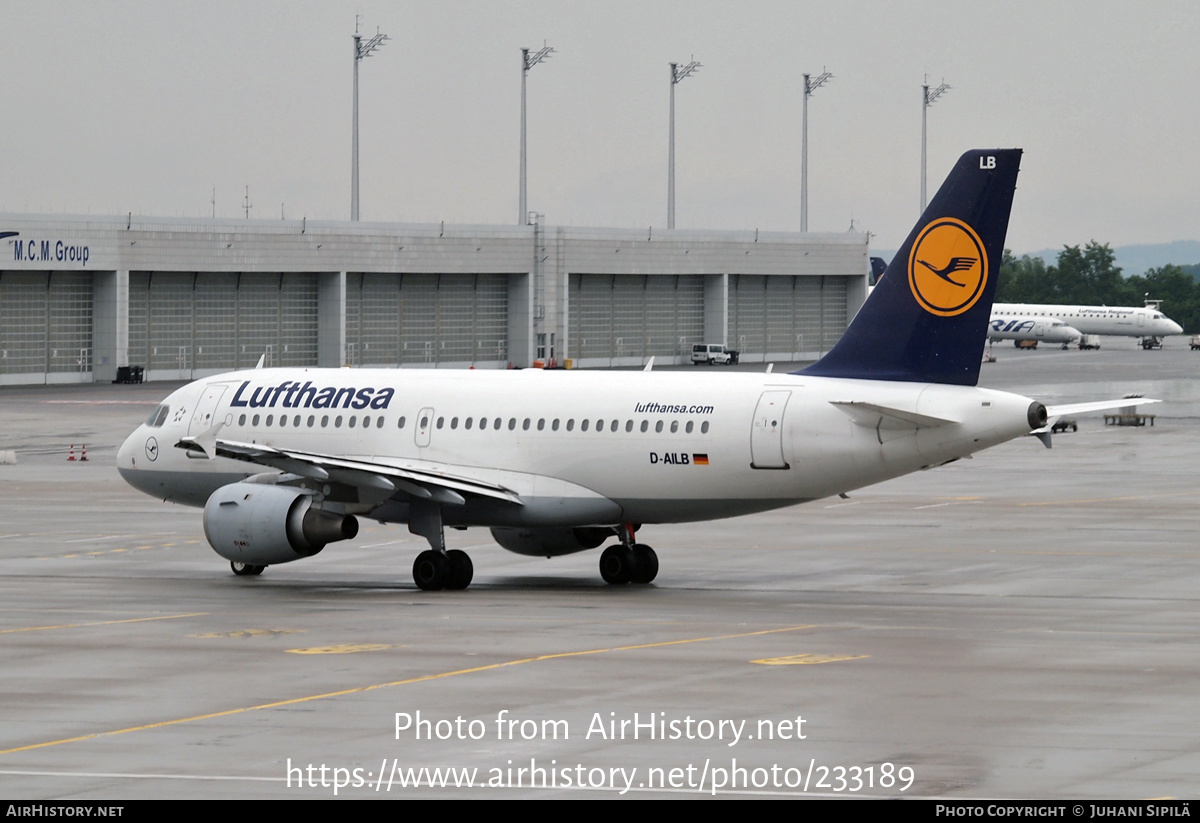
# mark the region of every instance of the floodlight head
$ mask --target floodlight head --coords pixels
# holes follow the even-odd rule
[[[360,61],[368,57],[385,43],[389,38],[387,35],[380,33],[377,28],[377,34],[365,42],[361,42],[361,38],[357,33],[354,37],[356,42],[356,59]]]
[[[678,63],[671,63],[672,77],[672,84],[677,84],[687,77],[696,72],[703,65],[693,59],[686,65],[681,68]]]
[[[951,86],[947,84],[943,81],[941,84],[931,90],[927,83],[923,86],[926,106],[932,105],[942,94],[951,89]]]
[[[549,58],[556,50],[552,47],[548,47],[544,42],[543,47],[539,50],[531,55],[529,49],[521,49],[525,56],[524,61],[524,69],[527,71],[539,63]]]
[[[805,94],[810,95],[816,90],[833,78],[833,75],[823,68],[823,72],[814,79],[809,79],[810,75],[804,75],[805,79]]]

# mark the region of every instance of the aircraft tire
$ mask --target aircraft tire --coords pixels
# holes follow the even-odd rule
[[[256,565],[248,564],[237,561],[231,561],[230,566],[234,574],[238,576],[255,576],[260,575],[265,569],[266,565]]]
[[[635,544],[632,548],[634,565],[631,582],[641,584],[648,584],[654,580],[659,570],[659,563],[656,553],[650,546],[643,544]]]
[[[602,554],[599,563],[600,573],[605,582],[614,585],[626,584],[632,581],[635,567],[635,558],[632,550],[620,544],[607,547]]]
[[[473,578],[473,564],[468,554],[460,550],[450,550],[445,553],[449,566],[449,573],[443,588],[450,590],[463,590],[469,586]]]
[[[451,571],[451,565],[445,554],[431,550],[426,550],[417,555],[413,565],[413,575],[414,581],[419,588],[425,591],[435,591],[444,588]]]

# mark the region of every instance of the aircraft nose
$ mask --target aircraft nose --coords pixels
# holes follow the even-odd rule
[[[1181,325],[1174,321],[1168,321],[1169,326],[1171,330],[1170,333],[1173,334],[1183,334],[1183,329]]]
[[[158,445],[153,435],[148,432],[144,424],[133,432],[118,449],[116,461],[119,474],[132,486],[142,491],[147,491],[148,475],[147,471],[158,454]]]
[[[133,470],[138,468],[138,454],[147,439],[143,430],[145,426],[141,426],[129,435],[118,449],[116,461],[119,470]]]

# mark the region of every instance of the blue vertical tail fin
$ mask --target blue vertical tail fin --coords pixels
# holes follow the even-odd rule
[[[838,343],[818,362],[796,373],[806,375],[966,385],[976,385],[1022,152],[1018,149],[973,150],[962,155]]]

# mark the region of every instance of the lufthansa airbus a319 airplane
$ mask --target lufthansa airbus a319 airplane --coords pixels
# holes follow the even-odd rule
[[[635,537],[642,526],[733,517],[820,499],[949,462],[1046,427],[1048,409],[1035,399],[976,386],[1021,154],[1018,149],[972,151],[964,154],[839,342],[818,362],[793,374],[749,373],[311,369],[257,369],[204,378],[172,393],[120,447],[118,470],[131,485],[156,498],[201,507],[207,540],[238,574],[260,574],[265,567],[316,555],[329,543],[355,537],[358,517],[403,524],[430,544],[413,562],[413,578],[420,589],[463,589],[472,581],[473,563],[463,551],[445,549],[444,528],[487,527],[502,547],[524,555],[553,557],[613,543],[600,554],[600,573],[608,583],[649,583],[659,571],[656,553]],[[1104,405],[1095,403],[1049,410],[1050,415]]]

